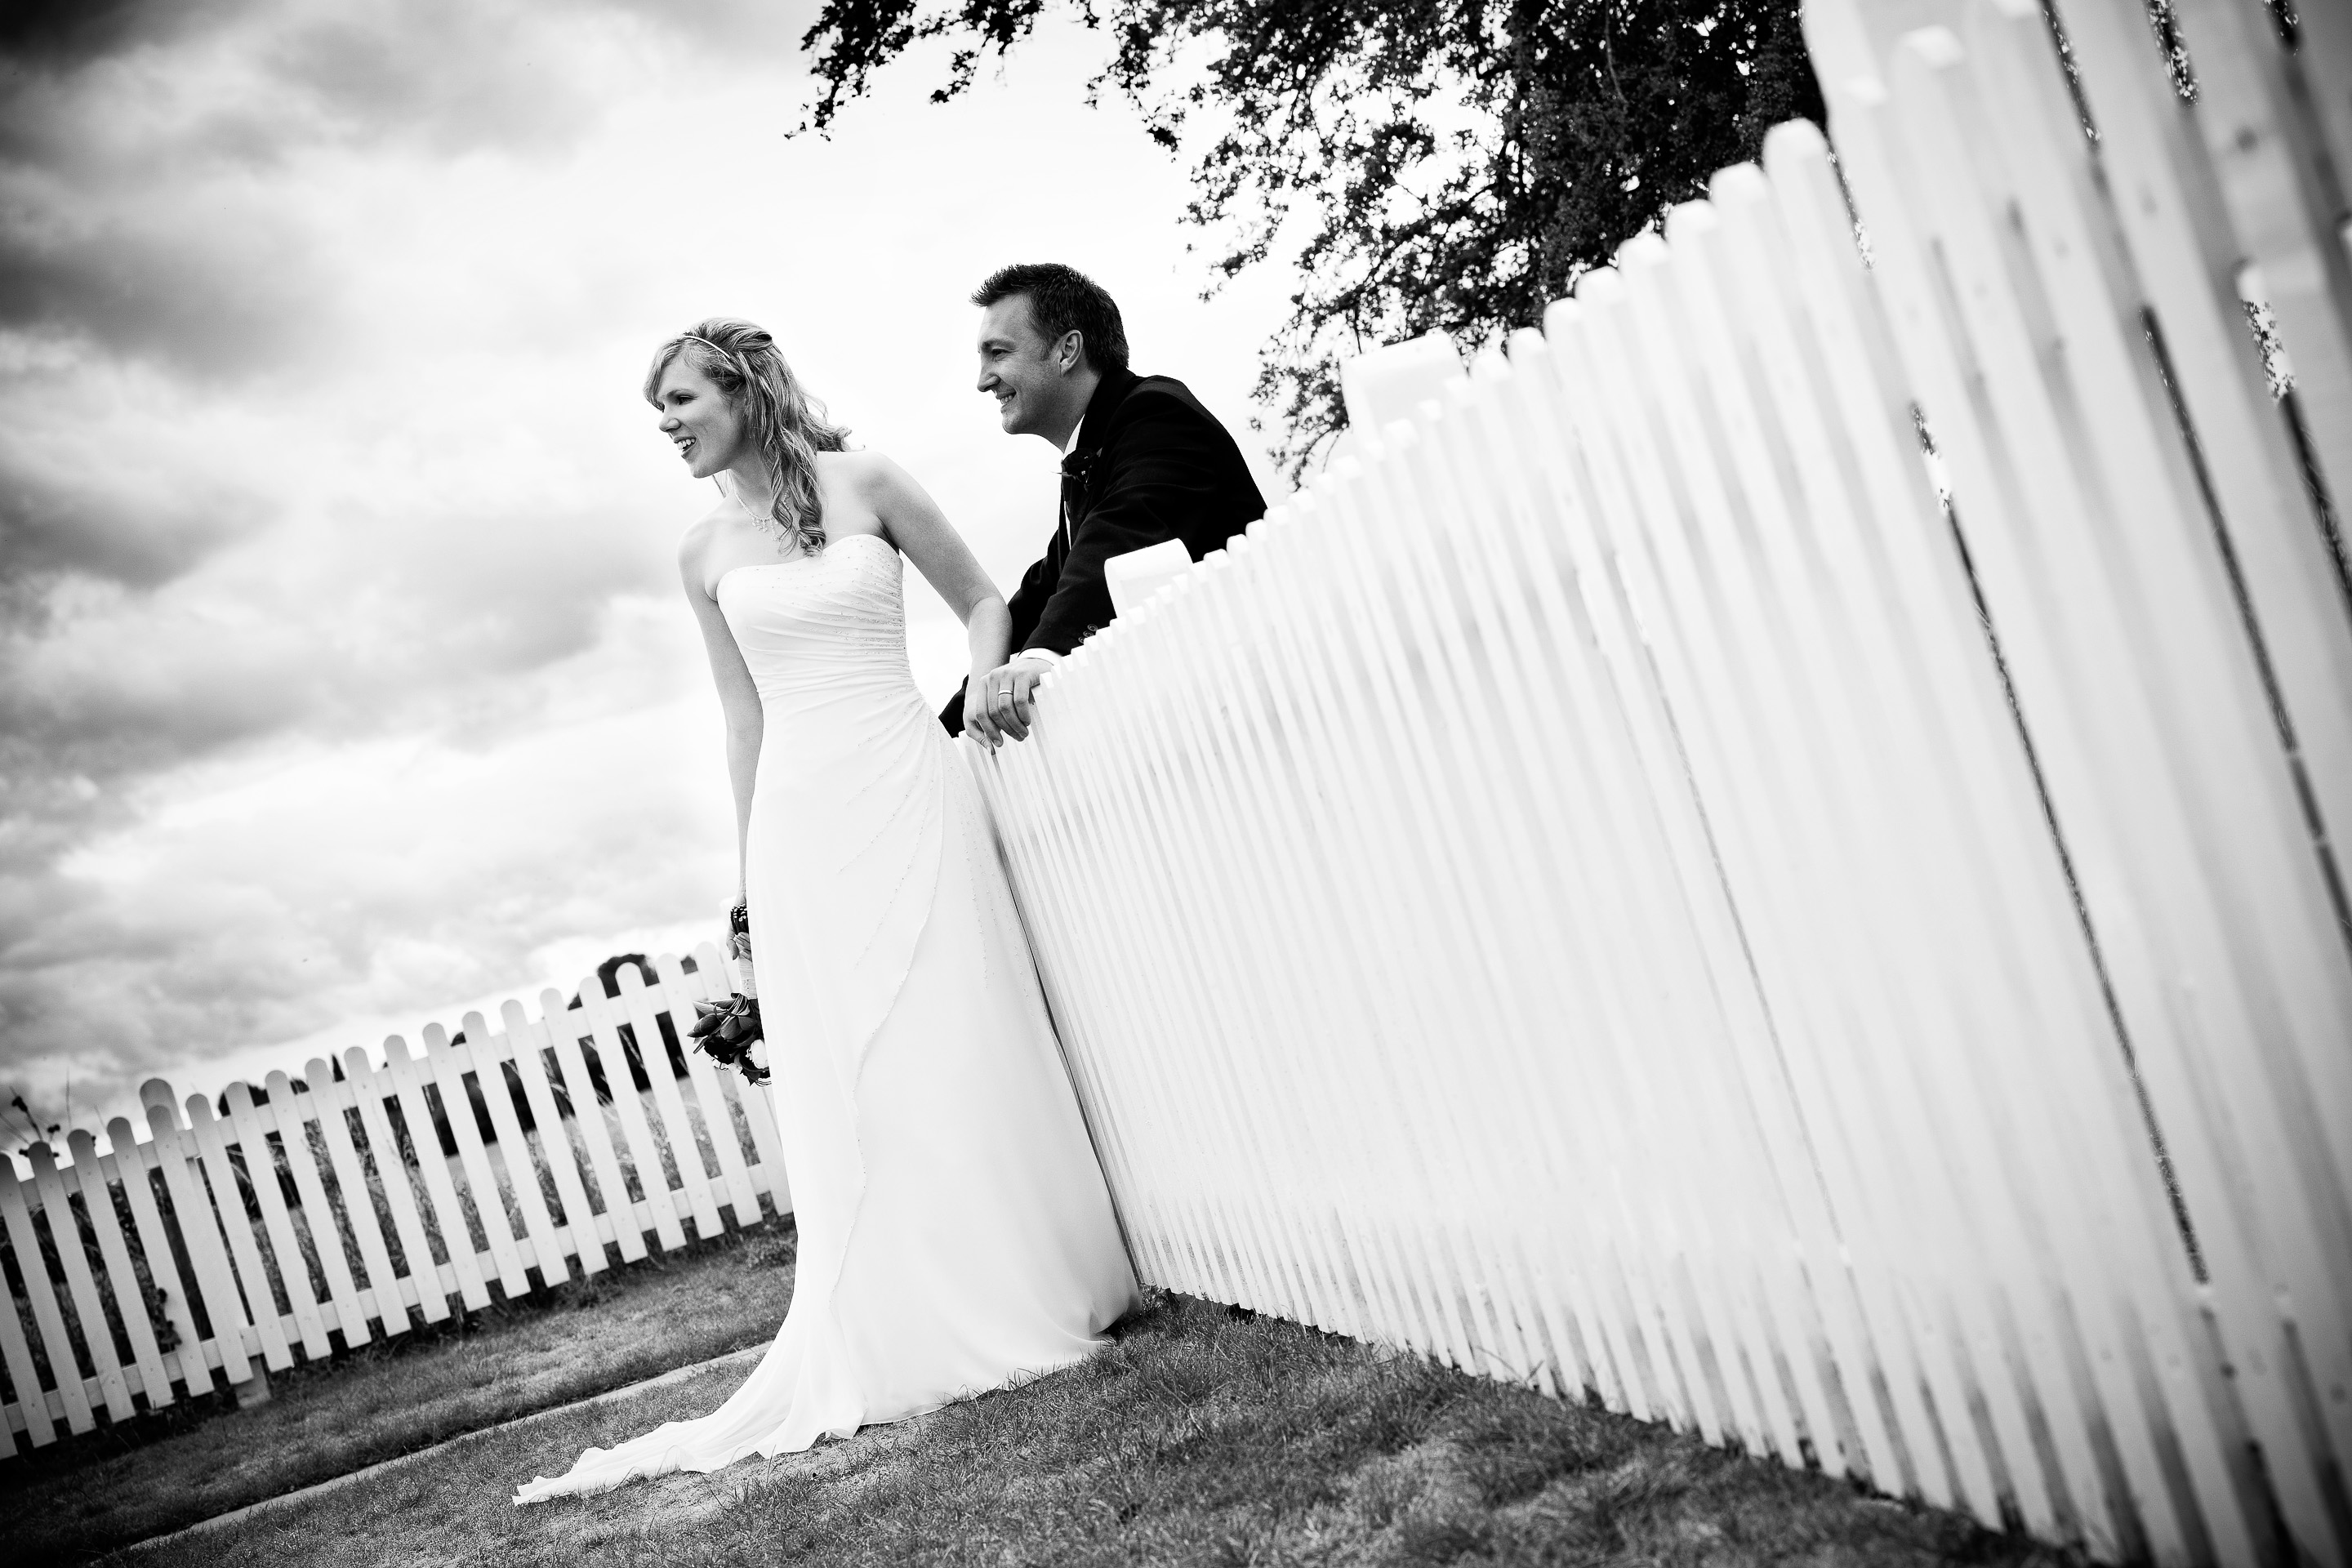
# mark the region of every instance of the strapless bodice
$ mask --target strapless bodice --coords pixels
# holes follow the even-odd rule
[[[795,706],[794,699],[816,695],[876,697],[900,688],[911,695],[915,690],[906,647],[900,559],[893,544],[874,534],[851,534],[833,541],[816,555],[730,569],[718,584],[717,598],[770,715]]]
[[[734,568],[720,578],[716,595],[761,699],[763,733],[755,789],[757,796],[788,795],[796,811],[818,819],[844,812],[860,796],[895,789],[917,773],[933,777],[950,743],[915,684],[905,642],[900,555],[879,536],[855,534],[835,539],[817,555]]]

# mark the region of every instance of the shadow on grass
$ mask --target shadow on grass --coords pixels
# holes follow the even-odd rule
[[[2064,1557],[1941,1512],[1871,1499],[1842,1483],[1707,1448],[1700,1440],[1265,1318],[1243,1322],[1213,1304],[1160,1295],[1088,1363],[801,1454],[518,1510],[508,1501],[518,1480],[566,1468],[575,1454],[710,1408],[740,1381],[740,1371],[470,1439],[396,1471],[132,1561],[158,1563],[492,1563],[546,1568],[579,1564],[1124,1564],[1781,1563],[2058,1564]]]
[[[99,1428],[0,1464],[0,1563],[71,1563],[461,1436],[772,1339],[789,1299],[794,1232],[788,1219],[716,1237],[389,1339],[271,1375],[272,1399],[244,1410],[208,1394],[129,1423]]]

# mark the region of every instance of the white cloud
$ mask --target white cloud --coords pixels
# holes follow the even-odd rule
[[[1091,270],[1120,298],[1140,367],[1182,375],[1242,437],[1256,351],[1286,309],[1279,279],[1255,279],[1204,306],[1205,268],[1184,252],[1184,174],[1117,105],[1082,105],[1103,41],[1049,23],[1001,77],[947,107],[926,102],[939,62],[901,65],[823,142],[786,139],[805,96],[793,22],[753,6],[681,28],[659,11],[413,3],[352,34],[335,7],[289,3],[228,11],[34,84],[11,114],[26,153],[0,173],[0,1073],[54,1118],[70,1073],[78,1119],[134,1109],[136,1081],[163,1067],[187,1090],[378,1037],[488,999],[569,986],[599,956],[712,929],[733,888],[732,832],[714,703],[672,566],[676,534],[709,500],[683,479],[635,389],[650,348],[688,321],[724,310],[763,321],[857,441],[890,451],[928,487],[1008,590],[1052,526],[1054,453],[1003,436],[971,383],[970,288],[1003,261],[1058,258]],[[962,629],[910,574],[910,646],[920,684],[941,700],[963,667]],[[108,246],[114,270],[75,274]]]

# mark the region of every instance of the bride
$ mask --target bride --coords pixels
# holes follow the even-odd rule
[[[741,875],[799,1245],[789,1312],[771,1349],[740,1390],[712,1414],[583,1455],[566,1475],[520,1488],[517,1502],[604,1490],[629,1479],[788,1452],[1086,1358],[1138,1289],[1063,1063],[972,777],[913,682],[905,643],[899,555],[908,558],[968,626],[974,702],[1009,649],[1007,605],[929,496],[885,456],[844,450],[845,434],[803,391],[767,331],[741,320],[710,319],[661,345],[644,387],[692,476],[718,478],[725,499],[684,535],[679,562],[726,715]]]

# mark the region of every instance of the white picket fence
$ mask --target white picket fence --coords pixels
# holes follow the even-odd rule
[[[671,1248],[764,1218],[791,1209],[776,1126],[767,1098],[692,1049],[677,1073],[665,1036],[683,1047],[696,1001],[731,988],[716,947],[702,948],[690,973],[675,956],[657,959],[651,986],[633,963],[617,967],[615,998],[592,975],[580,984],[577,1007],[548,989],[537,1020],[510,1000],[494,1030],[478,1013],[465,1016],[460,1041],[428,1025],[419,1054],[393,1036],[379,1064],[362,1047],[308,1063],[299,1085],[273,1071],[259,1097],[245,1082],[180,1103],[163,1079],[143,1086],[147,1128],[115,1118],[102,1155],[89,1131],[72,1132],[65,1164],[43,1143],[29,1150],[30,1180],[0,1159],[0,1230],[11,1300],[0,1321],[9,1453],[163,1406],[226,1382],[244,1398],[268,1397],[267,1372],[407,1331],[490,1303],[493,1282],[509,1299]],[[649,1083],[637,1089],[631,1055]]]
[[[1078,1088],[1140,1267],[1150,1280],[1433,1354],[2122,1561],[2346,1563],[2352,1535],[2352,940],[2336,845],[2352,832],[2352,591],[2239,298],[2257,274],[2284,335],[2312,462],[2336,498],[2352,498],[2352,319],[2337,174],[2352,174],[2352,6],[2305,0],[2292,57],[2259,0],[2172,0],[2200,97],[2175,92],[2139,0],[2056,0],[2099,139],[2090,142],[2037,0],[1815,0],[1806,11],[1837,143],[1793,124],[1507,344],[1416,393],[1412,353],[1351,373],[1356,455],[1082,648],[1046,682],[1035,736],[980,767]],[[1922,453],[1922,420],[1950,483],[1948,515]]]

